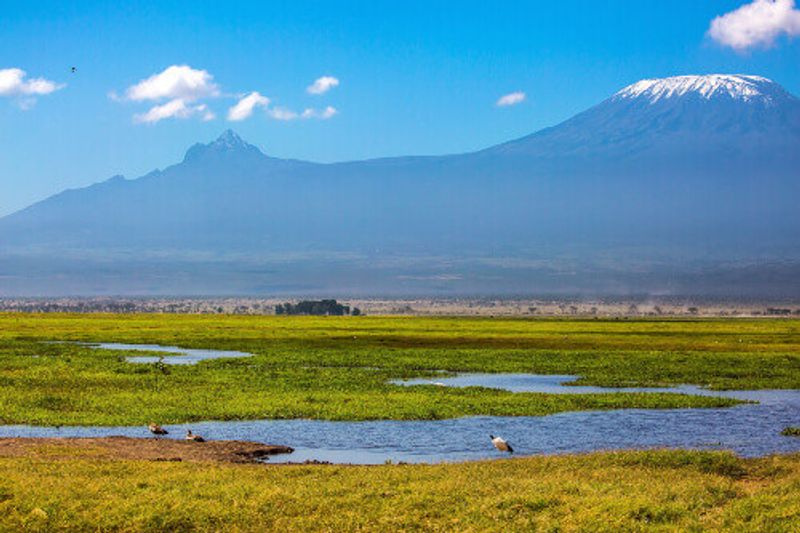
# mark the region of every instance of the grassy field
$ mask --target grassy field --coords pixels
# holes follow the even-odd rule
[[[727,405],[727,400],[669,394],[545,395],[429,386],[406,388],[387,384],[387,379],[435,375],[436,370],[578,374],[583,384],[641,386],[689,383],[719,388],[800,388],[800,322],[788,320],[565,320],[357,317],[328,318],[183,315],[42,315],[0,314],[0,423],[64,424],[142,424],[154,419],[164,424],[204,419],[310,418],[343,419],[434,419],[467,415],[540,415],[564,410]],[[0,456],[0,530],[245,531],[280,530],[637,531],[645,529],[676,530],[797,531],[800,527],[800,454],[745,460],[725,452],[639,451],[525,458],[463,464],[356,466],[308,465],[242,465],[212,462],[165,462],[122,459],[86,445],[36,444],[31,452],[18,457]],[[135,365],[125,362],[123,352],[98,350],[62,341],[146,343],[245,351],[255,357],[204,362],[196,366]]]
[[[71,460],[49,460],[45,451],[37,458],[0,459],[0,530],[15,531],[203,531],[351,531],[446,530],[469,531],[698,531],[703,530],[788,532],[800,530],[800,455],[744,460],[727,453],[671,451],[601,453],[588,455],[543,457],[449,465],[391,465],[372,467],[328,466],[276,466],[96,460],[88,449]]]
[[[728,400],[667,394],[546,395],[509,393],[484,389],[448,389],[431,386],[407,388],[387,384],[387,379],[431,375],[435,370],[579,374],[582,383],[612,386],[659,385],[689,383],[719,388],[800,388],[800,321],[786,320],[609,320],[561,320],[382,317],[264,317],[189,315],[119,315],[1,314],[0,319],[0,422],[52,425],[174,423],[207,419],[312,418],[340,420],[387,419],[437,419],[470,415],[542,415],[559,411],[632,407],[704,407],[730,404]],[[238,350],[257,354],[251,358],[211,361],[192,367],[127,364],[122,353],[49,341],[129,342]]]

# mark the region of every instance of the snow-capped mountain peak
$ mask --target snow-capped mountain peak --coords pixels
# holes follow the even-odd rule
[[[692,94],[707,100],[720,97],[748,102],[757,101],[768,104],[774,104],[776,100],[785,98],[789,96],[779,85],[764,77],[751,75],[739,75],[713,74],[705,75],[679,76],[657,79],[645,79],[624,88],[614,95],[613,100],[630,99],[644,99],[653,104],[663,100]]]

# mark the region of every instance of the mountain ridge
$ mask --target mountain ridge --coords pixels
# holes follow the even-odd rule
[[[693,87],[693,91],[707,99],[722,86],[717,83],[707,84],[709,79],[750,79],[766,83],[774,88],[769,93],[778,93],[798,105],[797,116],[800,117],[800,98],[790,93],[777,83],[763,76],[736,74],[707,74],[705,75],[685,75],[662,78],[653,78],[643,79],[626,86],[595,106],[555,125],[546,127],[524,136],[471,152],[421,156],[417,155],[388,156],[359,160],[348,160],[325,163],[287,158],[272,157],[263,152],[258,146],[247,142],[231,128],[226,129],[215,139],[207,143],[198,142],[187,149],[181,162],[189,161],[210,153],[234,153],[245,151],[271,160],[316,165],[349,165],[367,163],[410,160],[431,160],[473,155],[497,150],[507,146],[514,145],[522,141],[544,135],[579,118],[598,107],[619,99],[627,100],[641,98],[647,99],[653,92],[661,93],[668,90],[665,85],[658,85],[675,80],[687,80],[683,87]],[[130,182],[161,172],[157,169],[137,178],[125,179]],[[674,95],[686,96],[687,91],[673,87]],[[118,174],[94,184],[104,183],[125,176]],[[753,98],[745,98],[746,94],[742,93],[744,101],[758,100]],[[796,125],[800,133],[800,119]],[[16,214],[11,212],[7,217]]]
[[[272,286],[263,280],[275,275],[291,287],[299,280],[329,279],[330,272],[360,271],[379,277],[384,287],[415,279],[446,279],[437,283],[456,292],[467,280],[475,286],[528,287],[544,271],[573,260],[575,276],[591,277],[612,252],[615,272],[652,269],[673,276],[699,261],[766,260],[768,249],[800,259],[796,237],[800,227],[794,204],[800,193],[800,100],[788,93],[766,105],[753,94],[730,98],[731,83],[756,84],[759,93],[782,94],[779,85],[764,78],[712,75],[706,78],[665,78],[662,87],[640,85],[635,97],[617,98],[638,81],[585,111],[553,127],[476,152],[435,156],[410,156],[324,164],[270,157],[229,129],[212,142],[192,145],[180,163],[135,179],[111,179],[84,189],[66,191],[0,219],[0,257],[36,257],[43,269],[59,276],[58,256],[107,258],[104,268],[125,270],[118,257],[159,257],[146,265],[166,269],[165,280],[189,271],[221,283],[204,262],[169,263],[191,257],[207,257],[231,266],[234,256],[255,258],[252,287]],[[441,277],[418,272],[445,265],[459,265],[459,272]],[[274,257],[305,257],[313,249],[315,261],[274,262]],[[170,281],[155,281],[152,291],[166,290]],[[29,276],[24,272],[4,273],[0,260],[0,276]],[[136,274],[118,274],[114,283]],[[71,274],[84,287],[80,272]]]

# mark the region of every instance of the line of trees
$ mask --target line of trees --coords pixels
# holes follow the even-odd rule
[[[349,306],[340,304],[333,298],[328,300],[307,300],[301,301],[296,304],[287,303],[275,305],[275,315],[304,315],[327,316],[345,316],[347,315],[358,316],[362,314],[358,307],[349,308]]]

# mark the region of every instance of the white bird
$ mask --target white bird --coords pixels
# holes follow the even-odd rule
[[[202,436],[194,434],[191,430],[187,430],[185,438],[185,440],[189,441],[198,442],[205,442],[205,440]]]
[[[490,435],[491,442],[497,450],[505,452],[513,453],[513,449],[509,443],[501,437],[495,437],[494,435]]]

